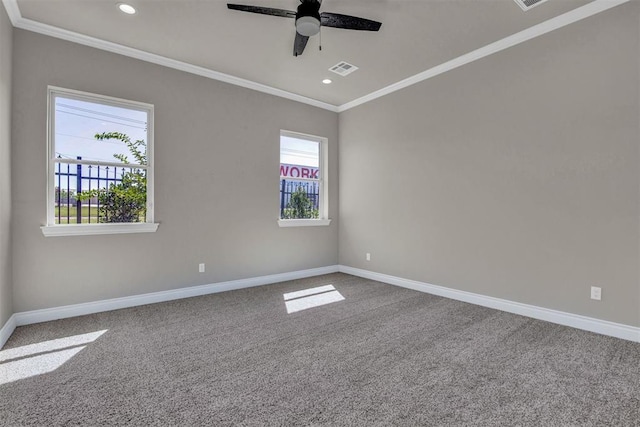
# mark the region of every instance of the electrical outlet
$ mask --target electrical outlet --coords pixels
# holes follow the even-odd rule
[[[591,299],[596,300],[601,300],[601,288],[599,287],[592,286],[591,289]]]
[[[200,263],[199,266],[199,272],[201,273],[205,272],[205,263]]]
[[[370,253],[366,253],[366,261],[371,261],[371,255]]]

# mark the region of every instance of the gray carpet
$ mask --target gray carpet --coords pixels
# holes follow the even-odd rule
[[[0,385],[0,424],[5,425],[358,425],[523,425],[548,426],[585,425],[640,426],[640,344],[611,338],[337,273],[267,286],[56,321],[18,328],[3,350],[54,339],[103,330],[108,331],[53,372]],[[342,301],[290,314],[286,312],[282,293],[331,284],[346,298]]]

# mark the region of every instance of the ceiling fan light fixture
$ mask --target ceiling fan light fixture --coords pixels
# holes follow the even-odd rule
[[[309,37],[317,34],[320,30],[320,20],[312,16],[302,16],[297,19],[295,24],[296,26],[296,30],[300,35]]]
[[[359,17],[328,12],[319,12],[322,0],[300,0],[300,4],[296,11],[258,6],[227,3],[227,8],[232,10],[288,18],[295,18],[294,24],[296,29],[293,50],[293,55],[297,57],[302,54],[308,41],[309,37],[313,36],[321,32],[321,26],[352,30],[371,31],[378,31],[382,23]],[[525,1],[546,1],[544,0],[522,0]],[[319,50],[321,50],[321,44],[319,44]]]

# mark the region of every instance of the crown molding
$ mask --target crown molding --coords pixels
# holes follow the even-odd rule
[[[15,27],[20,19],[22,19],[20,10],[17,4],[17,0],[1,0],[4,6],[8,16],[13,26]]]
[[[381,89],[357,99],[338,106],[338,112],[342,112],[421,82],[506,49],[594,15],[625,3],[631,0],[596,0],[591,3],[568,12],[497,41],[463,55]]]
[[[262,84],[205,68],[126,46],[96,38],[24,18],[21,16],[16,0],[2,0],[14,27],[87,46],[133,58],[219,81],[265,93],[309,105],[334,112],[338,110],[337,106]]]
[[[439,75],[488,56],[602,12],[630,1],[631,0],[597,0],[502,39],[453,59],[349,102],[338,106],[334,105],[259,83],[147,52],[23,18],[21,14],[16,0],[1,0],[14,27],[88,46],[208,78],[269,94],[334,112],[340,113]]]

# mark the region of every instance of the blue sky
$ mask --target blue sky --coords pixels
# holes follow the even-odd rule
[[[147,142],[147,112],[69,98],[59,95],[55,98],[55,156],[74,160],[78,156],[87,161],[121,162],[112,155],[117,154],[127,155],[130,162],[135,164],[135,160],[124,143],[117,140],[98,141],[95,137],[95,133],[110,132],[119,132],[128,135],[133,141],[142,139]],[[280,163],[319,168],[319,143],[289,136],[281,136]],[[75,190],[75,178],[70,178],[69,187]],[[66,177],[61,177],[60,186],[66,188]],[[87,176],[89,172],[88,167],[83,166],[83,175]],[[83,189],[88,189],[89,183],[86,179],[83,183]],[[61,165],[61,172],[67,171],[67,165]],[[73,171],[75,166],[71,165],[69,170]],[[96,176],[95,168],[91,176]],[[92,185],[98,185],[96,180]],[[100,185],[107,185],[104,181]]]
[[[56,157],[73,158],[80,156],[86,160],[91,160],[113,162],[119,162],[112,154],[124,154],[128,156],[130,162],[135,162],[125,144],[117,140],[99,141],[94,138],[96,133],[109,132],[120,132],[128,135],[132,141],[141,139],[147,141],[147,116],[146,112],[66,98],[59,96],[56,98],[55,131],[55,145]]]
[[[57,96],[56,101],[55,130],[55,145],[56,157],[73,158],[80,156],[85,160],[90,160],[112,162],[120,162],[112,156],[118,154],[128,155],[130,162],[134,161],[125,145],[119,141],[114,140],[106,141],[99,141],[94,138],[96,133],[109,132],[120,132],[126,134],[133,140],[147,140],[147,113],[145,112]],[[315,167],[319,167],[319,143],[287,136],[281,136],[281,163]]]

